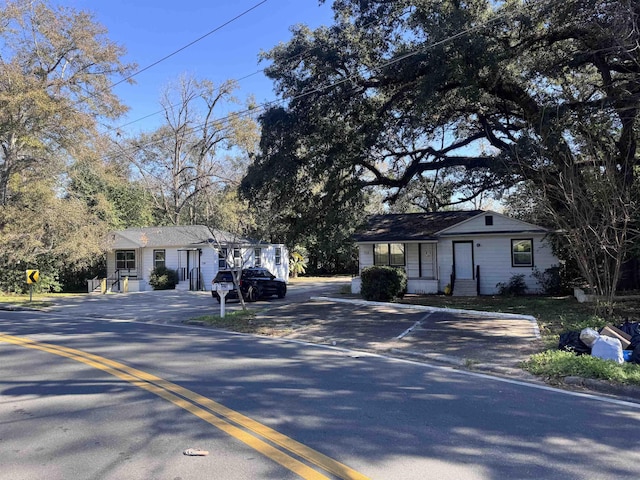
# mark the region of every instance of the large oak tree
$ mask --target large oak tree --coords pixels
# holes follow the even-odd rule
[[[266,69],[283,101],[263,116],[262,153],[251,168],[243,186],[244,193],[259,199],[274,194],[265,191],[270,179],[291,195],[307,183],[333,185],[333,190],[350,191],[375,186],[386,188],[392,201],[400,190],[423,178],[430,184],[439,177],[455,188],[454,201],[490,192],[500,193],[523,182],[530,182],[540,205],[575,257],[589,244],[592,248],[578,259],[585,280],[603,294],[613,295],[620,265],[634,236],[637,123],[640,100],[640,3],[634,0],[501,1],[475,0],[335,0],[335,25],[312,30],[302,26],[293,27],[291,40],[264,54],[272,64]],[[603,204],[613,191],[618,195]]]

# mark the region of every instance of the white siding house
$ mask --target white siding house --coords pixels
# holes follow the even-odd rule
[[[371,265],[389,265],[404,268],[408,278],[408,293],[427,294],[445,291],[446,287],[453,285],[454,294],[467,295],[498,293],[497,283],[507,283],[514,275],[523,275],[529,293],[540,292],[540,286],[533,275],[536,270],[541,272],[559,264],[546,239],[549,231],[542,227],[514,219],[494,212],[476,210],[471,211],[422,213],[372,216],[363,230],[355,235],[359,250],[360,271]],[[360,290],[360,280],[358,276],[352,283],[352,291],[357,294]]]
[[[178,272],[179,282],[177,288],[185,290],[208,290],[211,286],[211,282],[219,270],[237,267],[261,266],[267,268],[278,278],[288,281],[289,275],[289,257],[287,248],[281,244],[270,244],[243,238],[238,238],[226,232],[210,230],[207,226],[196,225],[192,226],[178,226],[135,228],[112,232],[108,235],[107,268],[107,279],[95,279],[89,282],[89,292],[98,289],[106,284],[106,291],[141,291],[150,290],[149,281],[152,271],[158,266],[164,266]]]

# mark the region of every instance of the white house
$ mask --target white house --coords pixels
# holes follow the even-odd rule
[[[177,271],[180,282],[176,288],[187,290],[206,290],[210,288],[211,282],[219,270],[236,267],[262,266],[268,269],[278,278],[288,281],[289,275],[289,257],[287,248],[281,244],[270,244],[245,238],[238,238],[227,232],[217,231],[201,225],[135,228],[112,232],[108,235],[107,270],[107,279],[95,279],[89,282],[89,291],[93,291],[102,287],[103,291],[139,291],[150,290],[149,281],[151,273],[156,267],[163,266]]]
[[[427,294],[443,292],[447,286],[452,286],[454,295],[496,294],[498,283],[507,283],[515,275],[523,274],[529,293],[539,292],[541,288],[533,274],[536,269],[541,272],[560,263],[546,239],[549,231],[545,228],[511,218],[495,212],[475,210],[444,212],[378,215],[370,217],[366,226],[354,236],[358,245],[360,273],[366,267],[377,265],[388,265],[403,268],[408,276],[408,293]],[[352,282],[352,293],[360,293],[360,278],[356,277]]]

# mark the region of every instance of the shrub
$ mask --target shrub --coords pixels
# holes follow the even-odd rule
[[[527,286],[523,274],[518,274],[511,277],[508,283],[503,283],[503,282],[496,284],[498,291],[499,295],[508,295],[513,296],[522,295],[527,291]]]
[[[539,269],[535,268],[532,275],[541,287],[544,293],[548,295],[560,295],[567,292],[568,290],[563,281],[561,274],[561,268],[558,266],[553,266],[541,272]]]
[[[361,294],[364,299],[370,301],[390,301],[396,298],[401,298],[406,291],[407,283],[406,273],[402,270],[396,268],[385,266],[369,267],[363,270],[361,276]]]
[[[176,284],[178,283],[178,276],[177,272],[166,267],[156,267],[152,272],[150,278],[149,283],[154,290],[159,290],[174,289]]]

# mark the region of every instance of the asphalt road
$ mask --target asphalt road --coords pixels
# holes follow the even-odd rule
[[[634,445],[640,425],[640,405],[435,366],[299,342],[232,334],[198,328],[97,318],[62,309],[52,313],[0,312],[0,456],[0,479],[99,479],[199,479],[312,478],[304,468],[319,472],[320,478],[357,478],[357,474],[376,479],[613,479],[639,478],[640,452]],[[200,447],[211,452],[207,457],[187,457],[181,453],[188,447]],[[350,475],[335,473],[336,465],[345,466]],[[284,455],[284,460],[265,447],[260,442]],[[56,346],[27,345],[27,340]],[[224,421],[237,429],[224,429]]]

